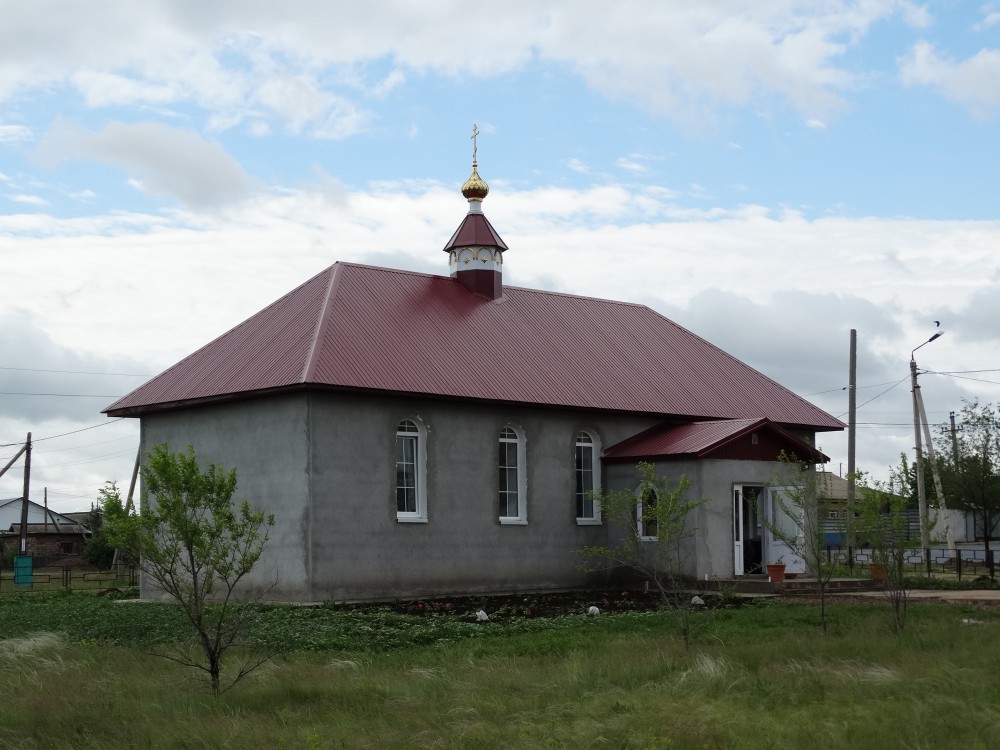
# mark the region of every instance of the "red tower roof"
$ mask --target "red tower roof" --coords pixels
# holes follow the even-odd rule
[[[498,248],[502,250],[508,250],[507,246],[487,219],[484,214],[471,212],[466,215],[458,228],[444,247],[443,250],[447,252],[457,248],[474,246]]]

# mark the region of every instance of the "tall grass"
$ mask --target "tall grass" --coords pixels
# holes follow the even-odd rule
[[[466,638],[449,635],[432,643],[386,649],[342,647],[285,653],[219,700],[212,697],[201,679],[145,652],[147,646],[115,645],[78,636],[36,633],[0,640],[0,748],[257,748],[797,748],[995,748],[1000,732],[1000,682],[999,615],[952,605],[916,604],[908,632],[894,636],[882,607],[833,604],[830,635],[821,637],[810,607],[777,605],[701,614],[698,642],[687,652],[668,617],[653,613],[532,621],[532,629],[494,628]],[[961,624],[970,617],[984,622],[974,627]],[[320,628],[322,611],[307,621]],[[130,612],[145,605],[116,605]]]

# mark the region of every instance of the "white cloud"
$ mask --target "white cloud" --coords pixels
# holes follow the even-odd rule
[[[910,26],[914,28],[926,28],[932,25],[933,18],[927,6],[918,4],[911,2],[901,2],[899,5],[905,22]]]
[[[171,103],[179,100],[186,95],[177,82],[161,84],[124,76],[117,74],[90,70],[78,72],[72,75],[71,80],[89,107],[102,107],[143,103]]]
[[[582,161],[576,158],[570,158],[566,163],[566,165],[570,170],[584,175],[590,171],[588,166]]]
[[[100,0],[81,6],[49,0],[6,7],[0,35],[0,100],[20,90],[71,83],[90,106],[192,103],[205,110],[215,126],[237,123],[262,108],[297,132],[313,132],[322,137],[342,137],[368,127],[369,118],[350,92],[367,90],[376,100],[427,71],[455,77],[491,77],[514,71],[533,61],[553,61],[569,67],[608,97],[626,100],[660,116],[691,124],[712,117],[718,107],[743,107],[758,99],[785,102],[808,117],[820,117],[844,105],[841,96],[855,85],[855,77],[840,60],[874,23],[896,15],[912,25],[927,24],[926,10],[912,3],[893,0],[828,0],[824,2],[736,0],[698,4],[587,0],[571,4],[517,0],[468,8],[449,1],[418,6],[402,3],[345,6],[298,0],[277,4],[220,0],[208,6],[151,0],[138,7]],[[390,74],[372,81],[367,66],[387,60],[393,64]],[[455,46],[455,39],[476,39],[474,54]]]
[[[688,194],[694,198],[700,200],[704,200],[711,197],[705,187],[698,183],[690,183]]]
[[[50,205],[48,201],[36,195],[22,194],[8,195],[8,197],[11,201],[24,204],[42,206]]]
[[[976,31],[985,31],[1000,23],[1000,11],[984,11],[984,16],[982,21],[974,25],[973,29]]]
[[[31,140],[33,136],[32,130],[28,127],[20,125],[6,125],[0,124],[0,143],[9,142],[18,142]]]
[[[249,194],[250,182],[237,161],[217,143],[203,139],[195,133],[156,123],[109,123],[102,131],[90,132],[64,121],[58,121],[40,145],[39,155],[52,163],[65,158],[93,159],[121,167],[129,173],[130,184],[154,195],[172,197],[187,206],[195,208],[216,208],[226,204],[242,200]]]
[[[808,119],[806,122],[807,127],[818,130],[827,130],[827,125],[821,120],[813,118],[814,119]]]
[[[382,80],[377,83],[371,91],[371,95],[377,98],[383,98],[405,82],[407,78],[404,72],[398,68],[393,70]]]
[[[930,87],[946,98],[964,105],[975,117],[986,117],[992,115],[1000,106],[1000,49],[983,49],[966,60],[956,61],[940,56],[933,44],[923,41],[914,46],[909,54],[899,60],[901,80],[907,86],[921,85]]]
[[[618,167],[634,174],[641,174],[648,171],[648,167],[633,158],[621,157],[615,160],[615,163]]]
[[[283,74],[270,77],[259,85],[254,94],[255,100],[271,111],[283,117],[287,121],[286,132],[297,134],[310,127],[313,135],[322,138],[343,138],[361,131],[366,127],[370,115],[343,97],[323,91],[318,82],[310,77]]]

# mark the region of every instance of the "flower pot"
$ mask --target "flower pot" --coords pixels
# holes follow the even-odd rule
[[[786,567],[784,563],[774,563],[772,564],[767,564],[766,568],[768,576],[771,582],[776,583],[783,582],[785,579],[785,569]]]
[[[870,574],[871,580],[877,583],[884,583],[886,579],[886,567],[884,564],[872,563],[870,566]]]

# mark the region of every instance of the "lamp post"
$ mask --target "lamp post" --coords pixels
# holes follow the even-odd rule
[[[943,335],[944,331],[938,331],[927,340],[912,350],[910,364],[916,461],[916,477],[921,539],[921,546],[926,550],[930,544],[930,538],[928,524],[927,504],[923,468],[923,454],[921,438],[920,402],[919,387],[917,376],[917,366],[915,360],[915,351]]]

